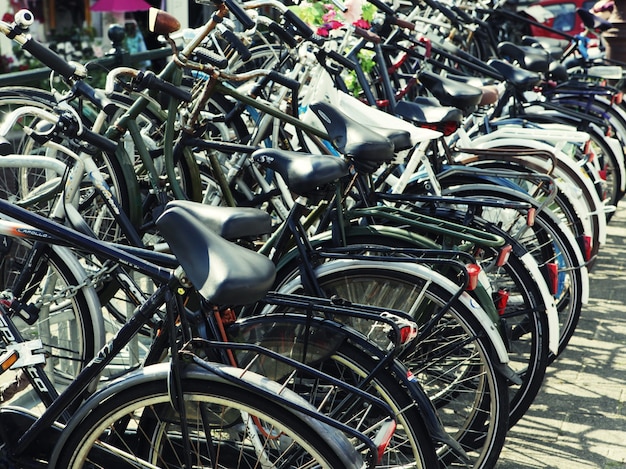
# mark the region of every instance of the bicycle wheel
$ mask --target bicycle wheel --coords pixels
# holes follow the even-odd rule
[[[587,302],[589,291],[589,279],[583,256],[577,243],[567,226],[548,209],[538,210],[532,227],[528,227],[524,218],[512,210],[497,210],[483,209],[480,216],[513,234],[535,259],[545,275],[550,263],[556,267],[555,277],[550,281],[557,286],[554,295],[559,318],[559,338],[558,353],[549,353],[548,362],[551,363],[565,349],[575,330],[581,314],[583,305]],[[448,187],[443,191],[447,194],[500,200],[507,199],[533,203],[525,194],[508,191],[503,188],[484,184],[469,184],[452,187]]]
[[[311,321],[304,312],[299,312],[267,313],[239,321],[229,328],[229,340],[242,343],[253,343],[303,362],[344,383],[349,384],[386,402],[394,412],[397,425],[396,429],[377,466],[385,468],[404,467],[426,468],[437,467],[437,459],[433,443],[417,404],[401,383],[406,374],[406,369],[393,361],[383,368],[378,366],[384,354],[365,339],[346,332],[344,327],[327,320]],[[375,439],[376,434],[384,425],[389,416],[366,399],[330,383],[321,377],[294,370],[283,362],[264,357],[260,359],[256,352],[236,352],[238,365],[275,380],[307,399],[319,410]]]
[[[48,356],[45,369],[54,384],[65,385],[72,381],[82,367],[94,357],[95,351],[103,345],[104,339],[100,325],[95,323],[99,313],[99,304],[89,297],[89,287],[80,287],[83,280],[64,260],[59,252],[47,245],[34,266],[29,266],[33,246],[27,242],[2,237],[3,250],[0,256],[0,279],[4,288],[2,293],[3,303],[8,306],[14,323],[26,340],[41,339]]]
[[[227,383],[194,379],[184,380],[182,384],[187,422],[185,426],[188,436],[184,440],[180,416],[172,407],[166,379],[137,385],[124,390],[101,403],[78,426],[64,446],[56,466],[63,469],[127,467],[157,467],[170,469],[188,467],[221,467],[249,469],[257,467],[291,468],[296,467],[320,467],[338,469],[352,467],[306,418],[260,395]]]
[[[6,161],[0,163],[0,197],[21,205],[45,215],[49,214],[64,188],[63,174],[29,164],[28,156],[37,155],[58,160],[70,167],[75,163],[70,155],[53,147],[43,147],[36,141],[25,134],[23,129],[36,127],[39,122],[37,117],[25,115],[7,135],[15,153],[24,156],[25,162],[21,164],[12,164]],[[121,241],[124,237],[116,218],[116,212],[121,209],[128,217],[132,225],[139,226],[139,201],[136,180],[125,160],[126,156],[121,151],[114,154],[98,152],[92,157],[110,190],[111,195],[96,189],[86,177],[81,182],[80,195],[75,203],[84,220],[100,238],[109,241]],[[5,115],[15,109],[26,106],[32,106],[53,112],[57,102],[51,94],[41,90],[32,90],[28,88],[10,88],[0,90],[0,115]],[[80,153],[80,148],[73,139],[63,139],[63,147],[73,152]],[[112,207],[113,198],[118,207]]]
[[[336,296],[355,303],[369,304],[403,311],[415,316],[422,331],[411,354],[401,357],[401,362],[415,374],[427,393],[439,408],[439,415],[448,433],[461,444],[471,458],[468,467],[479,468],[493,467],[502,448],[508,427],[509,403],[506,380],[500,372],[490,335],[485,329],[485,324],[476,318],[477,311],[459,299],[454,300],[451,306],[440,318],[436,314],[451,298],[451,292],[438,283],[443,280],[433,281],[439,276],[426,272],[418,276],[414,265],[409,268],[382,262],[349,262],[337,261],[318,268],[318,283],[328,297]],[[441,464],[452,467],[459,462],[447,446],[438,450]],[[299,278],[295,277],[278,290],[287,293],[302,292]],[[369,325],[364,326],[357,321],[345,321],[359,331],[366,333]],[[426,338],[437,337],[436,348]],[[450,334],[451,324],[456,327],[455,334]]]
[[[550,352],[548,316],[546,314],[546,303],[551,300],[547,288],[542,289],[540,274],[534,261],[526,258],[527,252],[522,246],[495,225],[482,220],[476,216],[471,223],[472,227],[503,238],[512,247],[508,262],[502,265],[498,264],[500,252],[498,248],[477,244],[474,248],[482,269],[485,273],[482,287],[486,290],[488,296],[473,293],[474,299],[487,309],[491,308],[491,320],[498,325],[502,338],[506,344],[509,352],[510,366],[515,372],[521,384],[509,383],[509,424],[513,425],[525,412],[532,403],[543,382]],[[405,242],[373,236],[349,236],[348,243],[354,245],[389,245],[399,247],[409,247]],[[464,219],[465,211],[439,209],[434,213],[439,218],[449,220],[462,225],[468,221]],[[422,233],[432,237],[440,245],[454,245],[432,233]],[[491,305],[483,304],[490,300]]]

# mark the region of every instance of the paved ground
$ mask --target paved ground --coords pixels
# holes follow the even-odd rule
[[[583,469],[626,469],[626,209],[626,203],[622,203],[610,224],[607,245],[600,251],[600,258],[591,274],[591,298],[583,313],[575,335],[562,356],[552,365],[542,390],[527,414],[509,433],[506,445],[496,469],[552,468]]]

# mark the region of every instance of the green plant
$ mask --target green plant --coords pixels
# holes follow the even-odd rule
[[[345,12],[338,10],[335,4],[316,1],[311,2],[305,1],[290,8],[320,36],[325,37],[338,37],[345,33],[345,25],[350,25],[368,30],[377,10],[375,6],[362,0],[348,0],[344,3],[347,8]],[[362,50],[357,55],[360,64],[364,72],[368,75],[375,65],[373,52]],[[358,96],[362,90],[354,71],[349,71],[344,78],[346,85],[351,93]]]

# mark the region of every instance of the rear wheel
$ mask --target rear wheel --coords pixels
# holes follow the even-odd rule
[[[501,451],[508,427],[509,407],[506,381],[499,371],[498,358],[484,325],[475,316],[479,308],[471,309],[459,299],[454,300],[450,308],[442,313],[442,308],[451,298],[451,292],[434,281],[437,275],[416,276],[413,269],[400,268],[398,264],[360,261],[351,263],[350,268],[342,268],[343,261],[335,264],[336,268],[328,269],[318,277],[319,284],[326,297],[338,297],[356,303],[373,305],[407,312],[415,317],[420,327],[420,333],[410,354],[403,355],[400,360],[415,376],[438,408],[440,417],[447,431],[469,454],[472,468],[493,467]],[[459,462],[451,448],[443,447],[438,454],[441,462],[449,467]],[[299,293],[302,288],[297,277],[281,287],[281,291]],[[367,335],[370,325],[356,320],[345,320],[347,324]]]
[[[347,463],[301,415],[297,415],[256,393],[225,383],[190,380],[183,382],[187,437],[183,438],[181,416],[172,407],[166,380],[141,384],[125,390],[101,403],[80,424],[64,446],[56,467],[74,469],[87,467],[100,468],[123,467],[157,467],[170,469],[188,467],[223,467],[249,469],[256,467],[293,468],[307,465],[344,469]]]

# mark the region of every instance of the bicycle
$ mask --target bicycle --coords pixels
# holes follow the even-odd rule
[[[253,434],[257,440],[267,438],[269,433],[258,432],[267,421],[267,429],[285,425],[278,431],[292,437],[313,459],[334,467],[361,467],[360,456],[346,439],[329,428],[330,420],[321,425],[316,412],[290,393],[251,373],[210,363],[196,357],[187,363],[179,358],[177,328],[170,329],[171,362],[147,367],[98,391],[81,405],[76,405],[90,385],[121,348],[164,303],[170,316],[165,322],[171,326],[177,317],[184,317],[180,296],[175,295],[178,288],[191,285],[181,270],[176,273],[142,260],[121,250],[70,230],[37,215],[0,201],[2,213],[21,222],[2,221],[3,231],[17,237],[51,240],[95,250],[102,255],[116,260],[157,278],[163,283],[151,298],[138,309],[133,317],[66,388],[58,395],[39,365],[46,359],[39,351],[41,342],[22,342],[18,331],[2,306],[3,339],[11,345],[3,355],[3,370],[13,365],[26,368],[32,383],[48,407],[40,417],[9,407],[0,408],[0,417],[12,425],[3,425],[4,429],[12,428],[13,432],[3,432],[4,449],[11,457],[38,458],[44,456],[55,467],[81,467],[87,457],[107,464],[120,463],[128,458],[144,460],[163,458],[175,464],[174,454],[191,464],[191,447],[184,442],[192,437],[208,438],[195,424],[207,423],[208,414],[199,407],[194,411],[187,405],[182,405],[184,395],[186,401],[233,407],[228,426],[237,421],[239,416],[258,415],[257,424],[247,424],[246,438]],[[262,297],[273,279],[274,269],[269,259],[245,249],[233,247],[234,251],[249,262],[245,269],[226,272],[210,272],[196,264],[185,265],[192,279],[207,298],[227,302],[237,296],[242,283],[250,284],[248,300],[254,301]],[[110,433],[105,446],[101,440],[104,428],[113,423],[128,430],[147,429],[151,435],[162,435],[139,454],[131,455],[127,442],[116,451],[114,433]],[[61,436],[52,461],[46,451],[53,450],[53,445],[32,447],[42,432]],[[167,441],[184,443],[181,449],[169,454],[158,452],[167,449]],[[251,448],[241,440],[233,440],[234,447],[243,450],[257,451],[261,446]],[[233,433],[220,431],[212,436],[214,442],[221,438],[235,438]],[[128,419],[136,410],[145,408],[139,412],[143,418],[131,426]],[[58,419],[69,429],[77,425],[73,432],[66,432],[54,422]],[[180,415],[182,426],[178,425],[172,409]],[[126,416],[126,424],[120,423],[120,410]],[[206,454],[194,453],[193,457],[204,458]],[[257,457],[270,457],[261,450]],[[208,456],[216,457],[218,453],[209,451]],[[210,233],[205,243],[212,244]],[[164,445],[158,448],[152,446],[155,442]],[[157,417],[167,419],[159,424]],[[254,264],[253,274],[247,269]],[[213,253],[215,261],[221,254]],[[77,412],[71,418],[71,408]]]

